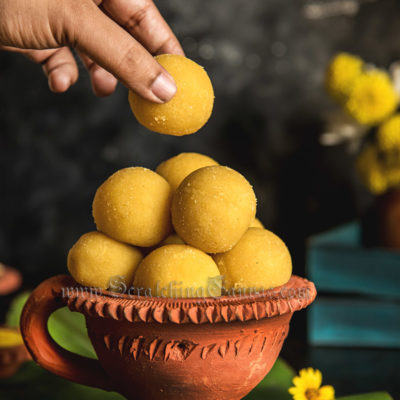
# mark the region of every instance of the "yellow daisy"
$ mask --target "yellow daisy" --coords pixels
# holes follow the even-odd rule
[[[322,381],[322,375],[320,371],[312,368],[309,368],[300,370],[299,375],[294,378],[293,381],[294,387],[289,388],[289,392],[293,397],[294,400],[334,400],[335,396],[334,387],[327,385],[321,387]]]
[[[362,59],[347,53],[340,53],[334,57],[330,63],[326,72],[325,83],[328,93],[340,102],[344,102],[350,91],[356,78],[362,73],[363,63]]]
[[[395,150],[400,151],[400,113],[397,113],[384,122],[379,128],[377,134],[377,142],[379,147],[381,151],[390,151]]]
[[[377,69],[373,69],[365,72],[358,76],[355,81],[345,105],[346,111],[361,124],[370,125],[374,125],[379,123],[391,115],[395,110],[398,104],[398,96],[388,74],[385,72]]]

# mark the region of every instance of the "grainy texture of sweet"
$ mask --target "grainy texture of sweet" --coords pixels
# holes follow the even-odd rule
[[[172,220],[177,234],[187,243],[208,253],[217,253],[229,250],[237,243],[255,217],[256,209],[256,199],[253,189],[247,180],[239,173],[230,168],[223,166],[211,166],[199,169],[186,177],[174,194],[172,206]]]
[[[143,256],[140,250],[132,246],[117,241],[99,232],[94,231],[84,234],[74,245],[69,252],[67,262],[69,271],[74,279],[82,285],[98,288],[107,289],[111,278],[118,276],[119,283],[125,283],[128,287],[132,282],[134,273]]]
[[[119,241],[139,246],[148,247],[160,243],[171,231],[170,209],[172,194],[170,186],[166,180],[156,173],[148,169],[140,167],[132,167],[119,170],[106,180],[97,190],[93,203],[93,216],[98,230]]]
[[[178,55],[165,54],[156,57],[157,61],[171,74],[174,79],[177,86],[177,91],[175,95],[169,102],[162,104],[153,103],[148,101],[131,91],[129,93],[129,102],[132,110],[135,116],[140,123],[149,129],[155,132],[172,135],[179,136],[191,134],[199,130],[209,120],[213,108],[214,98],[214,91],[210,80],[205,70],[199,65],[193,61],[185,57]]]
[[[165,178],[170,184],[173,190],[175,191],[186,176],[198,169],[208,166],[219,165],[216,161],[209,157],[198,153],[180,153],[180,154],[169,159],[165,161],[158,165],[156,172]]]
[[[217,254],[213,256],[224,279],[224,287],[229,290],[233,288],[237,289],[246,288],[268,289],[280,286],[289,281],[292,271],[292,263],[290,254],[284,242],[277,236],[273,233],[267,230],[259,228],[249,228],[237,244],[229,251],[221,254]]]
[[[187,245],[172,244],[161,247],[155,250],[145,257],[138,267],[135,276],[133,284],[135,288],[143,288],[141,295],[145,293],[150,294],[149,289],[151,289],[151,296],[179,298],[185,297],[200,297],[221,296],[221,289],[215,280],[220,275],[216,264],[210,256],[197,249]]]

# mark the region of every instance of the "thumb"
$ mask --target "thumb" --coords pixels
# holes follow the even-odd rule
[[[67,28],[67,37],[73,46],[90,57],[95,62],[111,73],[130,89],[152,102],[163,103],[171,99],[176,92],[176,86],[172,77],[151,55],[146,49],[127,32],[107,16],[91,1],[80,1],[80,7],[75,8],[72,20]]]

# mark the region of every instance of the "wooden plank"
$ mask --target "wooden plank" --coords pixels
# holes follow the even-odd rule
[[[363,248],[360,243],[360,229],[358,223],[353,223],[316,236],[309,241],[309,246],[307,268],[308,277],[315,283],[319,292],[323,291],[349,293],[360,293],[369,295],[388,296],[400,298],[400,252],[376,248]]]
[[[308,320],[308,333],[310,343],[314,345],[343,346],[360,346],[393,347],[400,348],[400,305],[398,302],[344,298],[331,298],[319,297],[309,309]]]
[[[352,222],[337,227],[310,237],[308,241],[310,246],[323,246],[328,245],[349,246],[356,247],[361,246],[361,225],[357,222]]]

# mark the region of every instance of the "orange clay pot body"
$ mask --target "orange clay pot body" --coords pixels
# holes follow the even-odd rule
[[[10,294],[19,289],[22,283],[22,277],[21,273],[17,270],[8,266],[4,266],[4,270],[0,277],[0,296],[5,296]]]
[[[395,250],[400,250],[400,188],[392,189],[376,198],[374,204],[368,211],[362,220],[363,226],[363,240],[366,246],[383,247]]]
[[[390,248],[400,250],[400,188],[393,189],[380,197],[377,202],[378,211],[380,219],[379,219],[381,238],[382,238],[381,245]]]
[[[311,282],[295,276],[284,286],[253,296],[228,297],[197,299],[173,299],[118,295],[103,290],[99,296],[79,292],[79,286],[68,276],[59,276],[44,282],[34,291],[24,309],[21,320],[21,329],[25,342],[35,361],[48,370],[72,381],[121,393],[129,399],[164,400],[239,400],[252,390],[271,369],[278,356],[289,329],[289,323],[293,312],[309,305],[316,297],[316,290]],[[78,356],[62,349],[49,337],[46,326],[49,315],[56,309],[65,305],[85,315],[88,333],[100,361]],[[67,297],[63,287],[73,288]]]

